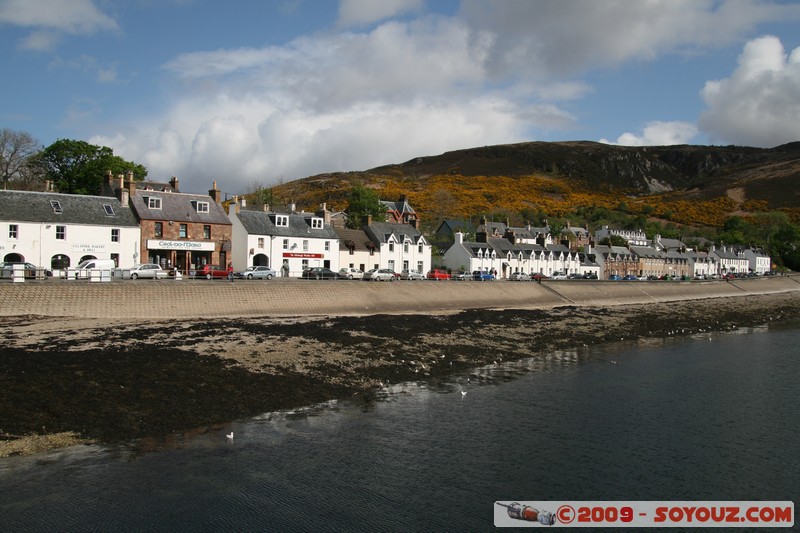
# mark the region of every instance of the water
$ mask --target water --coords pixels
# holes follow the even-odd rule
[[[17,457],[0,460],[0,531],[260,530],[281,531],[481,531],[493,529],[493,502],[516,500],[797,500],[800,489],[800,444],[798,440],[800,364],[800,322],[790,328],[621,345],[581,352],[555,353],[546,358],[481,369],[436,386],[396,385],[379,401],[368,404],[337,402],[293,413],[273,413],[217,431],[176,439],[151,451],[124,447],[80,447],[33,458]],[[224,437],[230,428],[235,434],[233,442]]]

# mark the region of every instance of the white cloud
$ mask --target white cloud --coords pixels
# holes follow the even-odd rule
[[[87,35],[102,31],[114,31],[119,29],[115,20],[97,9],[92,0],[0,0],[0,23],[8,24],[33,29],[32,33],[21,42],[21,48],[40,50],[50,49],[58,43],[62,34]]]
[[[700,116],[699,125],[715,142],[765,147],[772,147],[785,143],[800,140],[800,46],[788,55],[779,39],[772,36],[765,36],[748,42],[739,58],[739,64],[730,77],[720,80],[707,81],[701,95],[709,108]]]
[[[641,135],[637,135],[632,133],[627,132],[619,136],[615,142],[611,142],[605,139],[599,141],[608,144],[616,144],[626,146],[665,146],[691,143],[693,138],[697,135],[697,127],[691,123],[680,121],[653,121],[645,125]]]
[[[338,25],[344,27],[359,26],[371,24],[379,21],[388,19],[407,12],[420,10],[423,4],[423,0],[340,0]]]
[[[576,75],[588,69],[616,66],[631,60],[651,60],[665,53],[690,53],[699,48],[724,45],[733,42],[760,23],[779,20],[786,21],[800,19],[800,5],[787,5],[755,0],[652,0],[646,1],[548,0],[507,0],[501,3],[491,0],[463,0],[460,14],[476,32],[486,32],[494,38],[487,64],[495,74],[525,71],[530,75]]]

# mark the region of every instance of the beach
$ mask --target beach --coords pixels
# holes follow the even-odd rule
[[[0,374],[0,456],[36,452],[54,447],[87,442],[111,443],[142,439],[166,439],[177,433],[204,431],[240,418],[342,398],[371,401],[383,385],[413,380],[435,380],[481,366],[604,344],[704,334],[786,322],[800,316],[800,283],[793,275],[782,278],[702,283],[633,282],[628,284],[602,282],[549,284],[501,282],[405,282],[377,284],[364,282],[187,282],[0,285],[1,356]]]

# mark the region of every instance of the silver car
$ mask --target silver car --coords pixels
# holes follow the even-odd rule
[[[406,269],[401,272],[400,277],[401,280],[424,280],[427,278],[422,273],[414,270],[410,270]]]
[[[395,281],[396,277],[395,273],[391,270],[387,269],[372,269],[364,274],[363,280],[370,281]]]
[[[250,266],[241,272],[235,273],[235,277],[242,279],[252,280],[253,279],[264,279],[269,280],[277,276],[277,272],[274,270],[266,266]]]
[[[135,264],[129,271],[129,275],[130,279],[162,279],[167,278],[168,274],[167,271],[163,270],[158,264],[152,263],[146,263],[142,264]]]

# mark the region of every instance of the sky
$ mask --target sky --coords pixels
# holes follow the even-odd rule
[[[31,134],[43,147],[64,138],[112,148],[115,155],[148,167],[148,180],[164,182],[177,175],[183,192],[206,192],[215,179],[226,194],[239,194],[321,173],[362,170],[464,148],[531,141],[587,140],[628,146],[691,144],[769,147],[800,140],[800,1],[777,0],[284,0],[0,0],[0,67],[4,73],[0,103],[0,127]]]

